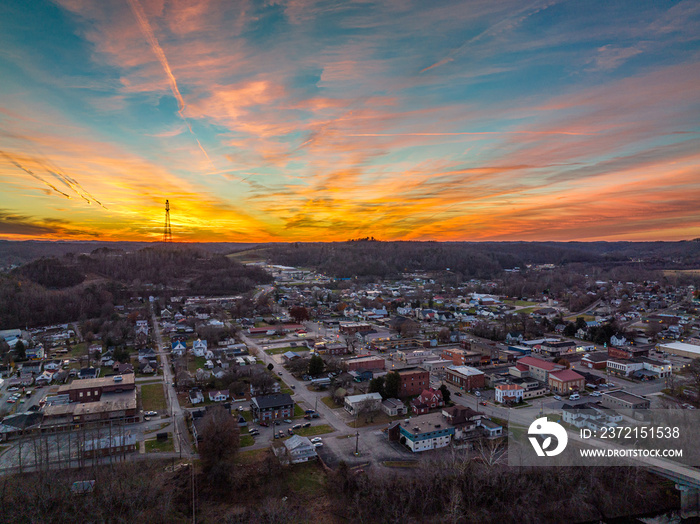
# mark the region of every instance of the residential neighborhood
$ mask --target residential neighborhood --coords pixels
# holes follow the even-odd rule
[[[39,466],[39,456],[25,453],[22,441],[29,437],[39,441],[55,434],[57,444],[49,449],[49,465],[148,457],[196,458],[207,436],[209,415],[221,408],[238,432],[241,452],[268,451],[283,468],[318,462],[331,469],[345,463],[357,468],[392,469],[391,465],[433,460],[448,449],[468,459],[506,464],[510,425],[545,412],[568,424],[569,430],[617,427],[631,422],[620,413],[657,408],[687,410],[698,408],[697,389],[691,370],[700,355],[699,301],[693,285],[657,291],[658,283],[591,282],[596,297],[585,312],[573,312],[548,296],[513,298],[497,293],[499,282],[473,280],[461,288],[445,288],[427,274],[413,273],[401,280],[337,285],[332,277],[263,265],[274,283],[258,286],[252,296],[132,296],[102,323],[86,321],[28,329],[9,329],[0,333],[9,350],[0,389],[3,417],[0,436],[7,450],[0,454],[0,471],[30,470]],[[625,313],[615,313],[616,296],[624,291]],[[604,326],[611,335],[599,339]]]

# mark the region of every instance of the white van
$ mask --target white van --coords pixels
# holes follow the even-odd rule
[[[580,399],[580,395],[578,393],[574,393],[569,396],[569,400],[575,401],[573,400],[578,400]]]

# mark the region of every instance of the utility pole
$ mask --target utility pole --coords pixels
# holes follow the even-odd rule
[[[359,432],[356,428],[356,444],[355,455],[357,456],[359,453]]]
[[[169,202],[170,201],[166,200],[165,213],[165,219],[163,237],[163,242],[172,242],[172,235],[170,217],[170,213]]]

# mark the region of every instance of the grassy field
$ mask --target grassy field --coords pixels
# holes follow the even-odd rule
[[[261,462],[266,458],[269,452],[269,449],[258,449],[256,450],[250,450],[242,451],[238,453],[237,462],[240,464],[253,464]]]
[[[146,453],[159,452],[174,452],[174,442],[172,438],[172,433],[168,433],[168,440],[160,442],[154,439],[152,440],[146,440],[145,445]]]
[[[690,275],[700,275],[700,269],[689,269],[685,270],[664,270],[662,271],[665,277],[666,276]]]
[[[276,355],[285,353],[289,351],[298,353],[305,352],[309,352],[308,348],[304,347],[295,347],[287,346],[289,347],[274,348],[265,350],[266,353],[270,355]]]
[[[255,443],[254,437],[248,434],[241,434],[240,437],[239,443],[240,447],[246,447],[254,445]]]
[[[319,493],[323,491],[326,479],[326,475],[319,464],[316,462],[309,462],[301,464],[295,465],[286,479],[286,483],[288,488],[296,492]]]
[[[336,430],[329,425],[324,425],[312,426],[305,428],[301,428],[295,431],[296,434],[307,437],[312,436],[320,435],[334,432]]]
[[[305,412],[298,404],[294,404],[294,411],[293,418],[297,419],[298,418],[303,418],[305,414]]]
[[[280,387],[281,385],[280,393],[285,393],[291,395],[295,394],[294,393],[294,391],[283,382],[281,382]]]
[[[516,306],[533,306],[537,304],[536,302],[525,301],[523,300],[504,300],[503,303]]]
[[[87,343],[83,342],[75,345],[70,348],[70,351],[62,358],[75,358],[86,354]]]
[[[359,417],[358,420],[352,422],[347,425],[350,427],[355,428],[359,428],[368,426],[381,425],[385,425],[392,421],[405,419],[407,417],[404,415],[399,415],[392,417],[388,416],[385,412],[373,412],[373,418],[366,419],[364,415]]]
[[[528,307],[521,309],[517,310],[516,314],[517,313],[529,314],[538,309],[540,308],[538,307]]]
[[[190,361],[188,356],[188,370],[192,373],[196,372],[196,369],[201,368],[203,368],[207,360],[203,357],[194,357],[194,359]]]
[[[419,461],[385,461],[381,463],[386,467],[397,468],[414,468],[419,466]]]
[[[265,261],[267,254],[267,248],[257,248],[253,249],[241,251],[227,255],[226,256],[235,260],[243,264],[254,262]]]
[[[155,411],[166,410],[166,405],[162,383],[157,383],[155,384],[149,384],[141,386],[142,409],[146,412],[151,410]]]
[[[584,314],[582,315],[576,315],[568,317],[565,317],[564,320],[570,321],[575,323],[578,317],[582,317],[585,321],[594,321],[596,316],[588,314]]]
[[[333,399],[329,396],[325,397],[322,397],[321,400],[325,405],[332,409],[339,409],[343,407],[338,405],[337,405]]]

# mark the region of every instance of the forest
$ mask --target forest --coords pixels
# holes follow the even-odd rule
[[[397,522],[492,523],[598,522],[621,516],[664,511],[678,506],[678,493],[672,483],[636,468],[510,468],[487,460],[467,460],[458,452],[437,453],[410,468],[352,468],[342,462],[333,471],[316,462],[283,467],[270,451],[240,452],[233,450],[220,460],[227,468],[217,473],[207,468],[206,462],[194,470],[183,468],[173,471],[171,460],[141,460],[79,470],[43,471],[5,476],[0,481],[0,519],[4,522],[84,522],[87,514],[93,522],[192,522],[210,522],[233,523],[261,522],[274,523],[321,522],[392,523]],[[95,479],[94,492],[80,495],[70,494],[71,482]]]
[[[99,248],[88,254],[74,255],[70,253],[59,258],[40,258],[4,274],[0,274],[0,329],[31,327],[108,316],[112,313],[114,305],[134,296],[166,292],[170,294],[211,295],[239,294],[249,291],[259,284],[271,282],[271,277],[263,270],[254,266],[245,266],[221,254],[213,254],[191,247],[174,245],[150,247],[131,252],[105,247]]]
[[[419,271],[448,271],[462,280],[473,278],[487,279],[501,277],[506,269],[523,268],[529,265],[551,264],[562,266],[578,264],[580,268],[600,271],[626,267],[634,270],[687,269],[700,267],[700,242],[593,242],[589,243],[573,242],[562,243],[550,242],[382,242],[369,239],[362,239],[347,242],[274,244],[254,248],[250,251],[277,264],[302,267],[313,267],[324,273],[341,278],[356,277],[395,278],[406,272]]]

